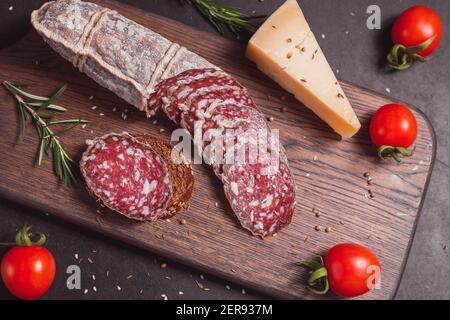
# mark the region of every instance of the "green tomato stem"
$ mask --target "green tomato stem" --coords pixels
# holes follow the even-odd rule
[[[430,59],[417,54],[420,52],[428,48],[432,44],[436,37],[434,36],[422,43],[416,46],[409,47],[399,44],[395,44],[391,50],[387,57],[388,62],[391,67],[397,70],[405,70],[411,67],[414,61],[426,62]]]
[[[416,146],[414,146],[412,150],[410,150],[406,148],[383,145],[378,150],[378,155],[382,160],[386,160],[388,158],[393,158],[397,163],[401,163],[401,157],[409,157],[413,156],[416,150]]]
[[[306,268],[312,271],[309,277],[308,282],[309,288],[313,293],[317,294],[322,295],[326,294],[329,290],[328,272],[324,264],[323,257],[319,256],[313,259],[304,260],[297,262],[297,264]]]
[[[42,233],[34,234],[30,232],[31,226],[25,225],[16,235],[15,240],[15,244],[18,246],[41,246],[45,244],[46,240],[46,236]],[[37,235],[38,237],[37,241],[34,241],[31,239]]]

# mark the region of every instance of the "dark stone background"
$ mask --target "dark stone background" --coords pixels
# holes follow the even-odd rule
[[[299,0],[301,5],[333,68],[340,71],[339,77],[357,84],[389,95],[420,107],[428,116],[436,129],[438,140],[438,158],[406,270],[397,295],[397,299],[450,299],[450,137],[450,76],[449,36],[447,31],[440,49],[431,62],[417,66],[406,72],[389,72],[380,64],[390,45],[389,30],[394,18],[405,9],[415,4],[426,4],[437,10],[443,19],[445,31],[450,29],[450,2],[434,0]],[[13,237],[16,230],[26,222],[32,224],[36,230],[45,231],[49,236],[48,246],[56,256],[58,266],[56,282],[44,298],[51,299],[162,299],[162,293],[170,299],[190,298],[195,299],[238,299],[265,298],[259,294],[247,291],[244,296],[241,287],[199,272],[183,265],[167,261],[167,268],[161,270],[159,258],[143,251],[49,217],[14,203],[9,203],[0,199],[0,242],[7,241]],[[0,4],[0,47],[4,47],[18,38],[30,28],[28,21],[30,12],[44,2],[40,0],[2,0]],[[126,3],[215,33],[208,23],[202,19],[196,11],[187,6],[181,6],[177,0],[122,0]],[[236,5],[250,13],[254,10],[256,14],[270,14],[284,0],[224,0],[220,2]],[[68,265],[77,263],[75,253],[82,259],[82,291],[69,291],[65,285],[66,276],[65,270]],[[382,8],[382,31],[371,31],[366,28],[366,8],[373,3]],[[5,288],[0,283],[0,298],[11,298]],[[211,291],[202,291],[196,286],[195,279],[204,284]],[[1,247],[0,255],[7,250]],[[84,294],[84,288],[90,289],[88,293]],[[320,38],[321,33],[326,35],[325,39]],[[88,263],[89,257],[94,263]],[[109,269],[109,278],[105,275]],[[95,284],[97,292],[92,289]]]

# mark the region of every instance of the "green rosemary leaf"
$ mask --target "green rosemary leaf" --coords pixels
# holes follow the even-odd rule
[[[38,154],[37,163],[39,167],[42,163],[42,161],[45,151],[46,147],[45,146],[46,143],[44,138],[43,140],[41,140]]]
[[[49,110],[61,112],[65,112],[68,110],[65,107],[53,104],[51,104],[47,106],[48,111]],[[35,107],[37,107],[38,108],[42,106],[42,102],[31,102],[27,104],[30,106]]]
[[[18,86],[14,86],[14,85],[6,81],[3,82],[3,83],[14,91],[14,93],[22,97],[38,101],[48,101],[49,98],[29,93],[25,91],[20,89]]]
[[[55,101],[66,91],[67,87],[67,85],[65,84],[54,94],[36,110],[36,111],[43,110],[47,109],[49,105],[50,105]]]

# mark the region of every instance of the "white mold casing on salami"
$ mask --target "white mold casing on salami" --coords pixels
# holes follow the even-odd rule
[[[112,91],[129,103],[141,110],[147,110],[148,99],[154,88],[161,80],[175,75],[189,69],[215,67],[207,61],[194,53],[135,22],[130,20],[114,11],[107,9],[95,4],[78,0],[59,0],[45,3],[40,9],[33,11],[31,21],[34,27],[47,43],[57,52],[98,83]],[[149,114],[152,115],[159,110],[149,110]]]

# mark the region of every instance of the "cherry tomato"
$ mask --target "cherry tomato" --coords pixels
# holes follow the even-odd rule
[[[330,249],[325,257],[325,263],[322,257],[315,259],[301,261],[299,264],[313,270],[307,282],[314,293],[321,294],[325,294],[330,290],[338,296],[350,298],[362,295],[376,287],[380,280],[381,276],[381,266],[376,256],[367,248],[361,245],[352,243],[344,243],[337,245]],[[321,290],[314,289],[320,287]]]
[[[370,137],[375,146],[379,147],[384,146],[388,146],[406,148],[410,147],[415,141],[417,137],[418,128],[416,119],[413,113],[405,106],[398,104],[389,104],[382,107],[376,112],[371,121],[370,128]]]
[[[367,248],[358,244],[347,243],[345,244],[339,244],[328,251],[325,260],[325,266],[328,272],[328,279],[330,288],[336,295],[344,297],[354,297],[362,295],[371,290],[379,279],[381,269],[380,264],[376,256]]]
[[[28,237],[25,245],[17,246],[9,250],[4,256],[1,262],[1,274],[4,284],[11,293],[18,298],[28,300],[33,300],[43,295],[50,287],[54,279],[56,270],[56,266],[54,258],[50,251],[39,245],[34,245]],[[29,227],[25,227],[22,232],[27,228],[25,232],[28,234]]]
[[[439,45],[443,35],[443,28],[441,19],[437,13],[428,7],[422,6],[413,6],[405,11],[398,17],[393,26],[391,34],[392,40],[395,44],[400,44],[406,47],[412,47],[420,45],[435,36],[434,40],[428,47],[416,53],[425,58],[435,52]]]

